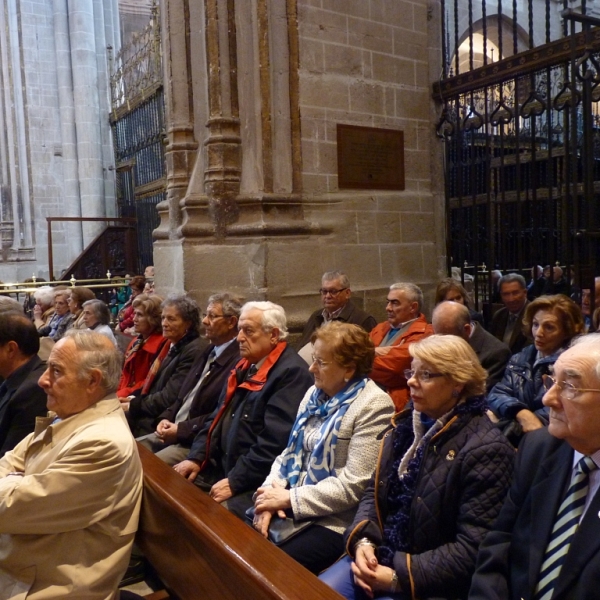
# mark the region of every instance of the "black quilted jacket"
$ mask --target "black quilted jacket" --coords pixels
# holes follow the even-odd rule
[[[401,589],[413,598],[462,598],[467,596],[480,542],[493,524],[501,508],[510,483],[515,452],[504,436],[491,423],[487,417],[467,414],[455,417],[430,440],[424,454],[410,511],[409,538],[409,553],[397,552],[394,557],[394,566],[398,576]],[[348,549],[351,554],[355,541],[366,536],[380,546],[382,539],[382,528],[387,516],[387,500],[388,480],[394,460],[393,437],[399,433],[397,427],[385,434],[381,447],[379,461],[375,474],[361,501],[353,524],[346,533]],[[404,419],[412,419],[412,410],[408,409],[395,416],[396,425]]]

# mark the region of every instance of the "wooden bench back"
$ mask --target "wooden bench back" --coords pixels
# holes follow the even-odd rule
[[[171,593],[181,600],[196,600],[200,598],[231,600],[305,600],[309,599],[340,600],[340,596],[292,559],[165,464],[147,449],[138,445],[144,471],[144,491],[139,528],[136,541]]]

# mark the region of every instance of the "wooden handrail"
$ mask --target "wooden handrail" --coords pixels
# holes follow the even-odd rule
[[[144,471],[144,490],[140,523],[136,541],[170,592],[182,600],[195,600],[203,597],[218,600],[303,600],[317,598],[321,600],[341,600],[340,596],[299,564],[168,466],[147,449],[138,445]]]

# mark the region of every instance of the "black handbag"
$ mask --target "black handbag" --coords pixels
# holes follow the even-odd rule
[[[269,525],[268,536],[269,540],[276,545],[280,545],[293,537],[314,523],[312,519],[297,521],[292,517],[287,517],[283,519],[276,515],[274,515]],[[250,524],[253,524],[255,513],[254,505],[246,510],[246,518]]]

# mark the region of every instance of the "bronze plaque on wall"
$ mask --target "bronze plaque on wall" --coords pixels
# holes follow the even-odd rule
[[[405,190],[404,155],[404,140],[403,131],[337,124],[338,188],[362,189]]]

